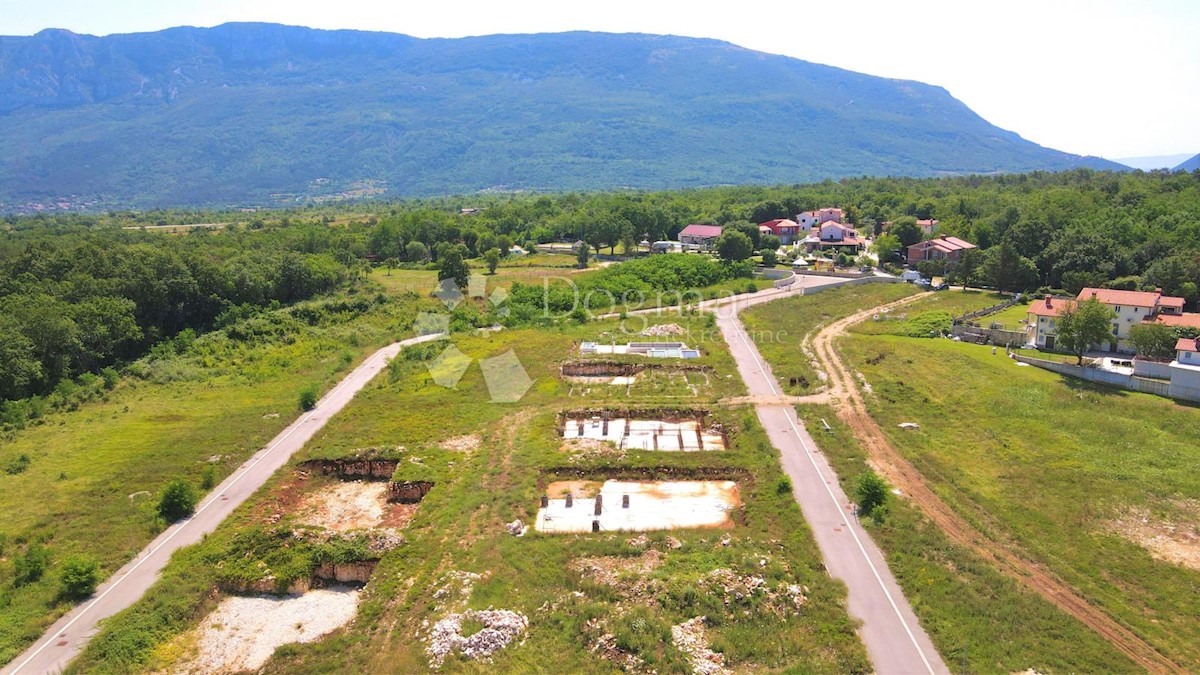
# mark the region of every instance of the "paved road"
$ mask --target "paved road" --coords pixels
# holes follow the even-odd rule
[[[438,339],[444,335],[436,334],[405,340],[380,349],[351,372],[319,401],[313,410],[301,416],[215,488],[197,508],[193,516],[166,529],[132,560],[120,569],[98,588],[92,599],[70,611],[49,628],[43,637],[1,671],[4,675],[60,672],[97,632],[98,623],[135,603],[156,580],[174,551],[197,542],[216,527],[271,476],[365,386],[403,346]]]
[[[813,532],[827,569],[832,576],[847,585],[849,615],[862,622],[859,632],[877,673],[883,674],[950,673],[916,618],[877,547],[851,514],[850,501],[841,489],[834,471],[798,419],[792,405],[782,402],[755,406],[757,415],[773,444],[780,450],[783,469],[792,481],[794,495]],[[780,293],[750,298],[725,306],[729,311],[718,311],[718,323],[751,396],[778,397],[782,394],[771,371],[742,327],[737,315],[741,309],[784,297]],[[839,282],[806,276],[806,280],[821,279],[821,286]]]

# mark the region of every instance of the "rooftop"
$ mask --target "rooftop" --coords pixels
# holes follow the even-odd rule
[[[1055,317],[1059,315],[1063,310],[1074,304],[1074,300],[1064,298],[1052,297],[1034,301],[1029,307],[1028,313],[1036,316]]]
[[[1183,298],[1165,297],[1159,292],[1154,292],[1093,288],[1083,288],[1077,297],[1081,301],[1093,296],[1101,303],[1111,305],[1153,308],[1160,306],[1169,307],[1182,307]]]
[[[684,235],[702,237],[719,237],[722,233],[722,227],[717,225],[688,224],[680,233],[680,237]]]
[[[1192,327],[1200,329],[1200,313],[1184,313],[1179,315],[1160,314],[1155,317],[1154,322],[1173,327]]]

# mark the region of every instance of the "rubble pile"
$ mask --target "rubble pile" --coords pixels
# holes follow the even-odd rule
[[[730,672],[725,669],[724,655],[709,650],[705,632],[706,616],[699,616],[672,627],[671,632],[673,645],[690,658],[694,675],[714,675]]]
[[[677,324],[671,323],[650,326],[640,332],[644,336],[663,337],[672,336],[685,334],[688,330]]]
[[[505,647],[528,629],[528,618],[514,611],[489,609],[485,610],[473,610],[449,615],[436,623],[431,632],[426,652],[433,668],[439,668],[450,653],[459,652],[468,659],[487,659],[496,652]],[[465,619],[480,622],[485,627],[470,636],[462,636],[462,624]]]
[[[807,589],[801,585],[781,583],[770,587],[763,577],[754,575],[740,575],[726,568],[717,568],[698,580],[697,585],[703,588],[710,588],[722,595],[724,604],[744,604],[753,599],[761,597],[767,609],[781,615],[797,612],[806,602]]]

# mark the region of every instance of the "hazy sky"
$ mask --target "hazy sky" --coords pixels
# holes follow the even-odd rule
[[[29,35],[49,26],[98,35],[155,30],[178,25],[211,26],[230,21],[267,21],[322,28],[349,28],[398,32],[420,37],[456,37],[497,33],[524,33],[575,30],[660,33],[722,39],[746,47],[881,76],[910,79],[943,86],[987,120],[1043,145],[1075,153],[1115,157],[1200,152],[1200,0],[1015,0],[984,2],[977,0],[772,0],[692,1],[620,0],[498,1],[452,0],[375,2],[352,0],[0,0],[0,35]]]

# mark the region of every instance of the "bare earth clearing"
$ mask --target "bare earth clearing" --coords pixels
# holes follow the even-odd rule
[[[305,496],[297,511],[298,520],[304,524],[324,528],[338,532],[381,527],[402,527],[410,521],[418,505],[391,504],[387,502],[387,483],[382,481],[338,481]]]
[[[349,623],[356,614],[361,590],[356,588],[335,586],[298,595],[280,596],[269,595],[228,597],[193,631],[181,636],[176,643],[193,645],[191,653],[185,660],[170,667],[170,672],[187,674],[230,673],[257,670],[265,664],[276,649],[284,644],[311,642]]]
[[[1145,548],[1154,558],[1190,569],[1200,570],[1200,502],[1189,500],[1178,504],[1177,520],[1170,520],[1157,517],[1144,508],[1132,509],[1108,524],[1112,531]]]

